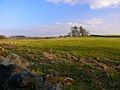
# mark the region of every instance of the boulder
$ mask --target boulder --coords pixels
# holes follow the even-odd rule
[[[24,68],[27,69],[28,65],[29,67],[29,62],[28,61],[24,59],[25,60],[21,59],[21,57],[19,55],[12,53],[11,54],[7,56],[7,57],[2,60],[1,64],[6,66],[11,64],[18,65],[19,65]]]
[[[28,62],[23,60],[24,59],[20,59],[22,58],[16,54],[13,53],[9,55],[6,57],[2,57],[1,55],[0,60],[0,82],[1,80],[0,84],[1,88],[0,86],[0,90],[16,90],[16,89],[21,87],[22,88],[24,87],[25,90],[39,90],[38,88],[38,84],[39,82],[37,78],[38,78],[36,74],[35,76],[27,67],[29,66],[29,63]]]
[[[13,53],[9,55],[6,57],[2,57],[1,55],[0,62],[0,90],[63,90],[61,85],[60,85],[56,83],[51,83],[50,81],[50,77],[49,80],[46,80],[49,78],[45,76],[39,76],[35,74],[27,68],[29,65],[29,63],[28,62],[23,60],[19,55]],[[56,79],[52,77],[53,80],[56,81],[53,79]]]

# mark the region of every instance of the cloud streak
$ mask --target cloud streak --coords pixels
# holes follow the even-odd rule
[[[20,35],[35,36],[56,36],[65,35],[70,32],[70,27],[73,26],[82,26],[88,30],[89,30],[91,34],[120,34],[120,28],[119,30],[120,22],[118,19],[119,18],[114,18],[112,19],[111,17],[112,22],[107,21],[110,19],[94,18],[90,18],[92,19],[84,20],[71,21],[61,22],[57,22],[52,24],[46,25],[41,25],[30,27],[15,29],[10,30],[8,29],[0,29],[1,33],[9,36],[12,35]],[[17,29],[17,33],[16,31]]]
[[[76,4],[88,4],[91,8],[92,9],[100,9],[106,7],[120,7],[120,0],[47,0],[48,2],[57,3],[64,3],[72,5],[72,6]]]

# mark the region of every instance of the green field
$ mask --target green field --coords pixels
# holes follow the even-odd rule
[[[120,38],[114,38],[94,37],[81,37],[77,38],[63,38],[43,39],[18,39],[10,40],[11,39],[4,40],[0,40],[0,52],[2,56],[6,56],[11,53],[15,53],[26,59],[31,63],[31,67],[30,68],[35,71],[40,75],[44,75],[49,72],[58,74],[59,75],[55,77],[69,77],[74,79],[75,80],[74,84],[69,86],[65,84],[65,89],[72,90],[85,90],[83,89],[90,90],[103,90],[101,89],[110,90],[119,90],[120,88]],[[58,81],[61,82],[63,81]]]

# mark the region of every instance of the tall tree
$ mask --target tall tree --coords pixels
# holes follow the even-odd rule
[[[73,28],[73,26],[70,28],[71,32],[71,36],[78,36],[78,31],[79,33],[77,26],[74,26]]]
[[[80,26],[79,31],[82,37],[83,36],[84,36],[83,32],[85,31],[83,30],[82,26]]]
[[[88,31],[84,28],[81,26],[79,27],[75,26],[71,26],[70,28],[71,32],[67,34],[69,35],[67,36],[74,36],[72,37],[79,36],[88,36],[89,35],[89,31]]]

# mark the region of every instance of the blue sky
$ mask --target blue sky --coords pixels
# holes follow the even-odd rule
[[[0,0],[0,34],[3,34],[8,36],[13,35],[17,35],[36,36],[54,36],[66,34],[71,30],[69,30],[70,26],[77,25],[77,26],[81,25],[91,32],[93,34],[120,34],[120,0]]]

